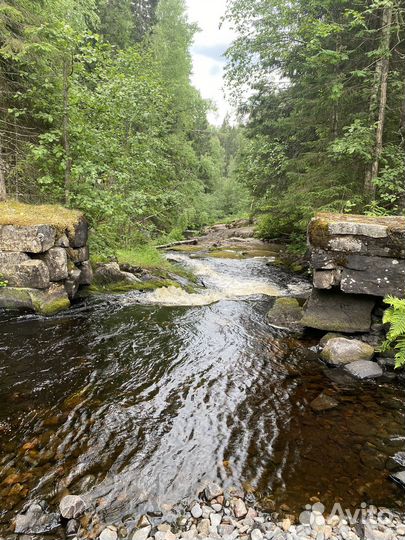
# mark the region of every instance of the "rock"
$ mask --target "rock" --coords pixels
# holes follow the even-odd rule
[[[313,289],[311,296],[304,307],[304,314],[301,320],[301,325],[326,331],[343,332],[366,332],[370,329],[371,323],[371,313],[375,304],[375,300],[366,296],[346,294],[336,290],[326,291]]]
[[[149,516],[143,515],[139,518],[139,520],[137,524],[137,528],[140,528],[150,526],[151,524],[149,518],[147,517]]]
[[[88,236],[88,224],[85,218],[82,215],[72,229],[68,229],[67,234],[69,241],[70,246],[74,248],[80,248],[85,246],[87,242]]]
[[[198,523],[197,530],[199,534],[203,537],[207,537],[209,536],[210,528],[211,524],[210,519],[204,518],[206,519],[203,519]]]
[[[30,259],[30,258],[26,253],[16,252],[4,252],[0,251],[0,274],[4,266],[9,266],[13,267],[18,265]]]
[[[47,251],[55,244],[55,230],[53,227],[46,225],[24,226],[4,225],[0,227],[0,251],[22,252],[31,253],[39,253]]]
[[[65,290],[67,294],[70,299],[73,299],[77,292],[80,284],[81,275],[81,271],[77,268],[75,268],[69,272],[69,276],[67,280],[65,280],[64,284]]]
[[[79,521],[78,521],[74,519],[70,519],[67,524],[66,527],[66,532],[67,536],[73,536],[78,532],[80,525]]]
[[[96,282],[101,285],[107,285],[113,283],[137,283],[141,281],[137,277],[132,274],[128,272],[121,271],[119,266],[117,262],[107,263],[98,265],[95,271],[94,276]]]
[[[334,286],[339,285],[341,278],[341,273],[340,269],[335,269],[331,270],[313,270],[313,284],[315,288],[320,289],[330,289]]]
[[[235,527],[231,524],[225,524],[223,523],[218,526],[218,532],[221,537],[225,536],[229,536],[235,531]]]
[[[301,332],[304,327],[300,324],[303,314],[303,309],[295,298],[286,297],[276,298],[273,306],[267,314],[268,322],[274,327],[288,330]]]
[[[66,251],[68,258],[75,263],[78,263],[86,261],[89,259],[89,250],[88,246],[82,246],[84,247],[76,248],[67,248]]]
[[[176,540],[176,536],[170,531],[163,532],[161,531],[157,531],[154,536],[155,538],[155,540]]]
[[[399,472],[391,474],[390,477],[393,480],[404,488],[405,488],[405,470]]]
[[[390,371],[394,371],[395,369],[396,362],[395,357],[389,358],[381,357],[377,357],[377,362],[380,367],[385,370]]]
[[[217,527],[220,525],[222,518],[221,514],[218,514],[213,512],[213,513],[210,514],[210,518],[211,526],[213,527]]]
[[[38,257],[44,262],[48,268],[49,272],[49,279],[54,282],[66,279],[68,276],[68,261],[66,251],[61,247],[54,247],[49,250],[43,254]]]
[[[290,519],[288,518],[284,518],[281,524],[282,529],[286,532],[288,532],[292,524]]]
[[[345,369],[352,375],[357,378],[362,379],[368,379],[377,378],[383,375],[383,371],[381,367],[375,362],[367,360],[359,360],[345,365]]]
[[[65,248],[69,247],[69,240],[66,234],[62,234],[55,242],[55,246],[57,247],[61,247]]]
[[[0,274],[8,283],[9,287],[44,289],[50,286],[50,276],[48,268],[45,263],[39,260],[28,259],[16,265],[0,265]]]
[[[245,504],[243,500],[239,498],[235,499],[234,498],[233,508],[234,514],[236,518],[243,518],[247,513],[247,509]]]
[[[17,514],[15,521],[15,533],[20,534],[46,534],[51,533],[60,527],[60,518],[59,514],[55,513],[46,514],[39,504],[32,504],[27,511],[26,514]]]
[[[13,309],[23,309],[33,311],[43,315],[52,315],[60,311],[70,307],[70,301],[64,289],[63,285],[52,284],[48,289],[42,290],[28,288],[0,287],[0,308]]]
[[[111,526],[107,526],[101,533],[99,537],[100,540],[117,540],[118,538],[117,530],[113,527]]]
[[[251,540],[263,540],[264,537],[262,532],[261,531],[261,530],[256,528],[251,531],[250,536]]]
[[[67,519],[75,519],[81,516],[85,512],[87,505],[85,501],[82,497],[75,495],[68,495],[63,497],[59,505],[60,514]]]
[[[310,406],[314,411],[319,412],[330,409],[335,408],[339,405],[339,402],[337,401],[327,394],[322,393],[310,403]]]
[[[201,506],[199,503],[194,503],[190,510],[192,516],[197,519],[201,517],[202,517],[203,513]]]
[[[337,214],[320,214],[310,221],[308,229],[308,237],[311,254],[311,265],[314,270],[313,282],[315,287],[322,289],[329,289],[333,287],[339,287],[343,292],[353,294],[364,294],[384,297],[388,294],[402,297],[405,293],[405,218],[370,218],[363,216],[345,216]]]
[[[329,332],[323,336],[319,342],[319,346],[322,348],[324,348],[327,342],[331,339],[339,337],[346,337],[342,334],[341,334],[333,332]]]
[[[206,487],[204,491],[205,496],[208,501],[210,501],[215,498],[222,495],[223,491],[221,487],[216,484],[217,483],[210,482]]]
[[[92,267],[90,261],[84,261],[77,267],[80,271],[80,275],[79,282],[80,285],[87,285],[85,286],[91,285],[91,284],[93,280],[93,272]]]
[[[352,255],[346,264],[346,267],[342,270],[340,286],[341,290],[347,293],[356,293],[373,295],[382,297],[389,294],[403,297],[405,294],[405,259],[397,259],[393,258]]]
[[[132,540],[145,540],[147,539],[152,528],[151,526],[145,526],[135,531],[132,536]]]
[[[374,354],[374,349],[369,345],[358,340],[351,340],[344,338],[333,338],[328,341],[321,353],[321,358],[330,364],[337,365],[345,365],[360,360],[370,360]]]
[[[220,512],[222,509],[222,505],[217,503],[212,503],[214,504],[211,504],[212,509],[216,512]]]

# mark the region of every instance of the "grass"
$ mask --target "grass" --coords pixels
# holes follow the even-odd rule
[[[136,267],[140,267],[144,269],[157,270],[171,270],[173,265],[167,261],[161,252],[151,245],[145,245],[143,246],[135,247],[131,249],[118,249],[116,255],[117,253],[118,263],[126,263]]]
[[[53,226],[61,232],[63,232],[67,229],[73,231],[74,227],[82,216],[82,213],[76,210],[68,209],[58,205],[35,205],[27,204],[11,200],[0,203],[0,225],[32,226],[39,225],[49,225]]]

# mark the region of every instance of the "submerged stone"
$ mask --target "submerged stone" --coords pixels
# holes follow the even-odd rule
[[[272,307],[267,314],[267,318],[269,323],[276,328],[278,328],[293,331],[303,331],[303,325],[300,323],[303,315],[303,309],[300,305],[297,299],[289,297],[282,297],[276,299]]]
[[[38,504],[32,504],[25,514],[17,514],[15,521],[15,533],[20,534],[34,534],[32,535],[47,534],[53,532],[60,526],[60,516],[56,513],[52,513],[48,514],[43,511],[42,507]]]
[[[84,513],[87,508],[87,504],[82,497],[75,495],[68,495],[63,497],[59,505],[60,514],[67,519],[75,519],[79,517]]]
[[[339,365],[349,364],[361,360],[370,360],[374,354],[374,348],[369,345],[358,340],[352,340],[340,337],[329,339],[320,355],[323,360],[330,364]]]
[[[314,411],[319,412],[335,408],[339,405],[339,402],[327,394],[321,393],[318,397],[313,400],[310,404],[311,407]]]
[[[367,296],[346,294],[336,290],[329,291],[313,289],[311,296],[304,307],[304,314],[302,320],[300,321],[303,326],[328,331],[352,333],[357,332],[365,332],[369,331],[371,324],[371,313],[375,303],[375,299]]]
[[[381,367],[375,362],[368,360],[359,360],[349,364],[345,366],[345,369],[352,375],[357,378],[362,379],[368,379],[377,378],[383,375],[383,371]]]

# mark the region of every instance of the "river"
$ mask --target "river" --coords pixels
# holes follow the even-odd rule
[[[299,340],[267,324],[265,315],[277,295],[296,294],[308,288],[305,280],[291,277],[263,257],[239,259],[201,258],[171,254],[194,270],[207,287],[199,294],[190,294],[171,288],[143,294],[137,292],[86,298],[65,313],[52,317],[0,315],[0,462],[1,466],[0,521],[5,524],[30,501],[46,499],[52,507],[65,492],[83,493],[104,512],[105,520],[124,519],[172,502],[189,501],[208,477],[225,486],[242,484],[266,510],[285,504],[295,513],[315,497],[328,507],[337,501],[350,508],[364,502],[398,508],[403,494],[388,478],[392,456],[405,446],[405,388],[394,384],[359,383],[340,376],[338,371],[326,368],[311,350],[320,338],[311,334]],[[323,391],[338,399],[339,407],[320,413],[314,412],[308,404]]]

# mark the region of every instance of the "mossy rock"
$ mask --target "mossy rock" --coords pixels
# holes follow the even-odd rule
[[[280,297],[274,302],[273,306],[267,314],[267,318],[269,322],[273,327],[290,331],[296,333],[300,333],[303,331],[303,327],[300,322],[303,315],[303,309],[297,299],[290,297]]]
[[[0,288],[0,307],[12,310],[24,310],[33,311],[39,314],[47,316],[53,315],[70,307],[70,301],[63,287],[59,285],[53,285],[48,289],[42,290],[27,288],[5,287]]]

